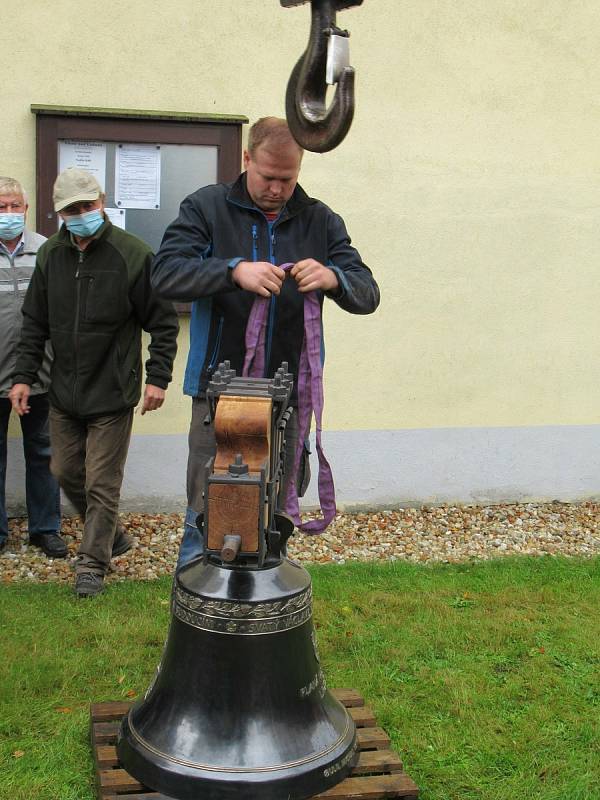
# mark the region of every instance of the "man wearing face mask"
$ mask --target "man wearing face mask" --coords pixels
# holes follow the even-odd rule
[[[53,449],[51,467],[63,490],[84,521],[83,537],[76,561],[75,593],[82,598],[102,593],[111,557],[125,553],[133,543],[118,521],[119,496],[130,437],[134,408],[142,396],[141,329],[151,334],[141,414],[162,406],[176,351],[177,317],[171,304],[154,296],[150,286],[151,249],[137,237],[112,225],[104,213],[104,193],[92,174],[71,167],[58,175],[53,190],[54,207],[65,225],[40,248],[33,276],[23,304],[23,328],[10,396],[15,411],[22,416],[30,412],[30,388],[43,355],[43,342],[50,337],[54,351],[50,390],[50,430]]]
[[[33,272],[37,251],[46,239],[24,227],[28,208],[24,189],[18,181],[9,177],[0,177],[0,551],[5,550],[8,534],[5,491],[7,464],[7,435],[11,406],[9,395],[21,328],[21,307]],[[30,413],[21,419],[21,424],[26,473],[26,501],[28,516],[29,541],[51,558],[65,558],[68,548],[58,532],[60,528],[60,495],[58,483],[50,471],[50,442],[48,430],[48,392],[50,361],[47,351],[31,388]]]

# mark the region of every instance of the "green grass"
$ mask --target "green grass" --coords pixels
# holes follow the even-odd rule
[[[511,559],[466,565],[352,564],[311,568],[315,594],[315,624],[329,685],[357,688],[375,710],[379,723],[390,733],[407,771],[421,787],[423,800],[600,800],[600,560],[578,561],[549,558]],[[155,669],[167,631],[170,581],[165,579],[153,583],[113,583],[105,595],[90,601],[76,601],[69,587],[19,584],[0,588],[0,799],[5,800],[92,800],[94,796],[88,717],[90,704],[145,691]]]

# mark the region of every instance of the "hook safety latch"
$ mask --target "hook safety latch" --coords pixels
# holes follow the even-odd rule
[[[345,137],[351,125],[354,112],[354,70],[349,63],[349,32],[336,27],[336,11],[360,5],[364,0],[311,0],[311,27],[308,46],[291,73],[286,93],[286,114],[291,133],[302,148],[315,152],[324,152],[334,149]],[[327,85],[337,85],[329,108],[326,107]],[[282,6],[289,7],[306,3],[310,0],[279,0]]]
[[[345,30],[341,30],[337,28],[332,28],[326,32],[329,38],[328,44],[326,68],[326,84],[333,85],[338,82],[344,70],[350,66],[349,59],[349,32]]]

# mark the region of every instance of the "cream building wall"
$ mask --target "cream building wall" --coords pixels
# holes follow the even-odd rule
[[[532,498],[576,499],[600,495],[599,293],[600,129],[600,6],[593,0],[421,0],[364,0],[363,6],[339,13],[338,24],[351,30],[351,60],[357,71],[357,110],[348,138],[331,154],[306,154],[301,185],[341,213],[365,261],[372,267],[382,291],[381,308],[371,317],[354,317],[326,304],[326,447],[334,466],[341,505],[382,505],[405,502],[463,502]],[[29,0],[3,9],[4,29],[21,32],[11,40],[11,57],[5,65],[0,133],[3,142],[2,173],[18,175],[30,188],[35,185],[35,129],[30,103],[245,114],[252,120],[266,114],[283,115],[286,79],[308,40],[309,5],[283,10],[277,0],[182,0],[170,5],[149,0],[106,0],[100,5],[84,6],[71,0]],[[165,410],[137,419],[125,489],[126,499],[182,496],[189,400],[180,395],[187,332],[184,321],[175,380]]]

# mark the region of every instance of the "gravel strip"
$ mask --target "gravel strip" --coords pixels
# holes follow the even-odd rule
[[[586,557],[600,555],[600,503],[571,504],[555,502],[544,504],[510,504],[487,506],[429,506],[418,508],[404,508],[366,513],[344,513],[337,516],[324,534],[314,537],[298,535],[290,542],[289,555],[305,563],[344,563],[348,561],[399,560],[422,563],[442,562],[454,563],[495,558],[511,555],[556,555]],[[122,514],[123,523],[136,542],[134,548],[126,554],[113,560],[113,568],[109,580],[141,579],[148,580],[173,572],[183,529],[183,514]],[[81,521],[77,518],[63,519],[62,530],[70,550],[70,558],[50,560],[37,549],[27,545],[27,524],[25,519],[11,520],[8,546],[0,556],[0,580],[5,583],[16,581],[47,582],[71,582],[73,578],[73,561],[81,536]]]

